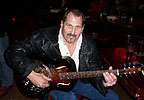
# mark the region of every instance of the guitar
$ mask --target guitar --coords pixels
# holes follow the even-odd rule
[[[101,77],[104,72],[114,73],[115,75],[120,76],[118,75],[129,74],[134,74],[139,72],[142,71],[141,67],[135,66],[132,68],[119,69],[113,70],[102,70],[90,71],[80,72],[76,72],[74,60],[69,57],[67,57],[62,59],[57,60],[57,62],[53,65],[48,67],[42,66],[35,69],[35,72],[43,74],[48,77],[52,79],[52,80],[49,87],[45,88],[36,87],[35,85],[30,82],[30,80],[25,77],[21,77],[19,78],[20,88],[22,88],[24,94],[27,94],[24,96],[27,96],[31,98],[36,98],[40,97],[46,93],[50,92],[51,90],[56,89],[64,91],[68,91],[72,90],[76,82],[76,79],[85,78]]]

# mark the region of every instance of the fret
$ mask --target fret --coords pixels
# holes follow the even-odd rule
[[[73,79],[86,78],[99,77],[101,77],[103,74],[104,73],[106,72],[116,74],[114,75],[118,75],[117,70],[101,70],[97,71],[93,71],[79,72],[71,72],[63,73],[59,73],[59,77],[61,80],[64,79],[62,80],[67,79]],[[122,72],[120,73],[124,73],[124,70],[122,69],[118,71]]]
[[[62,80],[67,79],[73,79],[86,78],[98,77],[102,76],[102,74],[106,72],[111,73],[117,74],[117,71],[115,70],[110,71],[112,70],[102,70],[100,71],[93,71],[79,72],[71,72],[63,73],[59,73],[59,76],[61,80],[64,79]]]

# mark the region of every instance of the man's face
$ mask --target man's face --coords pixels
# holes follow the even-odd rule
[[[82,24],[82,17],[77,17],[75,16],[71,13],[69,13],[65,22],[63,24],[63,21],[61,21],[61,25],[62,33],[63,36],[66,41],[66,42],[71,43],[73,43],[77,41],[84,28],[84,26]]]

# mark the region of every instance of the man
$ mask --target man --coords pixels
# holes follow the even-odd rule
[[[50,59],[54,61],[64,56],[70,56],[74,61],[75,62],[77,71],[98,70],[103,69],[98,64],[98,59],[96,45],[95,41],[88,37],[83,33],[85,19],[83,13],[76,9],[73,9],[66,12],[61,23],[60,28],[58,27],[53,27],[40,30],[33,33],[32,36],[23,41],[17,42],[7,49],[6,53],[6,57],[9,62],[13,67],[15,69],[23,76],[27,76],[28,79],[34,84],[38,87],[45,88],[45,87],[49,87],[51,79],[41,74],[34,72],[35,68],[39,67],[41,62],[36,60],[32,60],[28,58],[28,55],[32,55],[33,53],[45,56]],[[77,81],[74,88],[70,91],[69,92],[65,92],[60,90],[53,90],[48,94],[55,100],[77,100],[75,96],[75,94],[79,94],[93,100],[118,100],[118,96],[110,89],[107,87],[115,85],[118,78],[112,73],[105,72],[107,73],[103,73],[104,78],[100,77],[96,78],[81,79]],[[112,67],[110,67],[110,70],[112,70]],[[105,79],[106,81],[102,80]]]

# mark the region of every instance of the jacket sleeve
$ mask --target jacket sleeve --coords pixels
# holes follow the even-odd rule
[[[87,50],[88,48],[87,52],[88,51],[87,55],[85,59],[87,59],[86,62],[86,64],[88,68],[87,70],[93,71],[98,70],[102,70],[103,68],[103,66],[99,65],[98,62],[98,52],[96,44],[96,41],[90,40],[89,39]],[[89,78],[88,81],[99,91],[102,95],[106,95],[107,91],[107,88],[103,86],[103,76],[99,76],[101,77],[91,78]]]
[[[107,88],[103,86],[103,76],[99,76],[101,77],[91,78],[87,80],[90,82],[97,90],[98,88],[98,90],[102,95],[106,95],[107,92]],[[91,56],[89,63],[90,61],[90,66],[92,67],[89,67],[89,70],[93,71],[96,70],[101,70],[104,68],[102,66],[98,64],[98,57],[96,51],[95,54],[93,54],[92,58]]]
[[[40,66],[41,62],[37,60],[32,59],[28,58],[32,55],[31,54],[39,52],[37,43],[34,41],[39,38],[36,37],[39,37],[39,34],[34,34],[36,35],[33,35],[29,38],[26,39],[22,41],[16,41],[8,47],[6,51],[5,52],[5,57],[9,65],[21,75],[24,76],[26,76],[30,74],[32,70],[33,70],[37,67]]]

